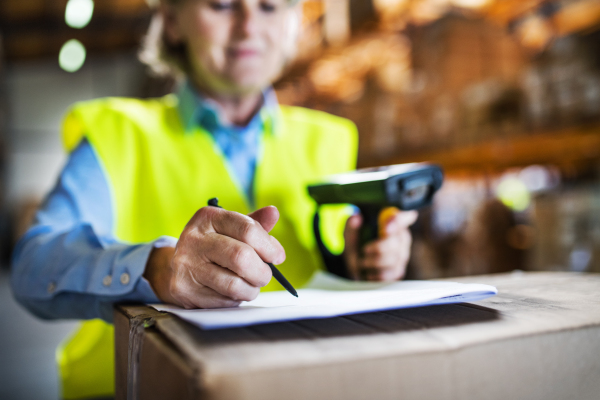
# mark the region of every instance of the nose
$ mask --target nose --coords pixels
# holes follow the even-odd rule
[[[246,2],[241,2],[242,6],[238,10],[236,21],[236,33],[239,38],[246,38],[251,37],[257,33],[260,25],[259,16],[260,18],[260,12],[257,7],[254,7]]]

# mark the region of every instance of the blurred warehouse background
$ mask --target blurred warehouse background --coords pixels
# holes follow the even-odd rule
[[[324,110],[354,120],[360,131],[359,167],[418,161],[435,161],[444,167],[448,177],[432,208],[421,212],[414,230],[414,247],[408,277],[421,279],[522,270],[600,271],[600,0],[305,0],[298,58],[276,85],[280,102]],[[1,318],[13,318],[14,323],[2,326],[0,349],[3,359],[0,397],[7,398],[55,398],[58,393],[52,365],[52,348],[73,324],[54,325],[30,345],[38,323],[11,304],[6,277],[12,246],[28,225],[35,210],[53,184],[65,160],[59,133],[61,118],[68,106],[77,101],[106,96],[156,97],[170,91],[176,83],[150,76],[136,57],[152,13],[145,0],[1,0],[0,7],[0,199]],[[37,376],[33,386],[28,377]]]
[[[422,212],[416,227],[410,278],[432,278],[509,271],[514,269],[600,271],[600,193],[598,185],[600,137],[600,2],[596,1],[375,0],[371,1],[333,1],[327,2],[306,2],[305,37],[299,61],[279,84],[280,101],[321,109],[355,120],[360,132],[359,165],[363,167],[424,160],[439,162],[445,168],[448,178],[432,209]]]

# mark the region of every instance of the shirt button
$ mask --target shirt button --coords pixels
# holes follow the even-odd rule
[[[112,277],[109,275],[108,275],[103,278],[102,283],[105,286],[110,286],[112,282]]]
[[[120,280],[121,284],[126,285],[130,282],[130,275],[127,273],[123,273],[122,275],[121,273]]]
[[[55,292],[56,288],[56,284],[54,282],[50,282],[47,287],[47,292],[51,294]]]

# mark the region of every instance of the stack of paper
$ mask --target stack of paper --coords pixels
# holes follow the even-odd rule
[[[236,308],[187,310],[167,305],[151,305],[159,311],[168,311],[191,323],[206,329],[213,329],[246,326],[258,324],[314,318],[325,318],[353,314],[403,308],[477,301],[497,294],[497,288],[482,284],[464,284],[452,282],[430,281],[404,281],[388,283],[355,282],[320,273],[304,288],[298,290],[298,299],[285,291],[260,293],[257,299],[243,304]]]

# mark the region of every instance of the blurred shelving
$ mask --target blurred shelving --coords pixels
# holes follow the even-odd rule
[[[72,29],[65,24],[65,7],[68,0],[1,0],[0,5],[0,31],[4,36],[5,56],[8,61],[33,60],[49,57],[56,57],[64,42],[74,38],[80,40],[91,53],[103,53],[135,49],[139,46],[140,39],[146,31],[150,18],[151,12],[145,0],[103,0],[95,2],[94,15],[89,25],[84,29]]]
[[[535,164],[546,165],[550,164],[556,166],[566,176],[585,172],[597,169],[600,165],[600,125],[593,125],[588,127],[564,129],[557,132],[539,132],[528,136],[508,138],[498,138],[478,144],[429,152],[416,152],[412,154],[388,158],[380,160],[382,165],[411,162],[431,161],[441,164],[448,172],[468,171],[497,173],[512,167],[522,167]]]
[[[565,176],[579,176],[596,170],[600,160],[600,2],[593,0],[541,1],[493,0],[469,2],[437,0],[392,1],[373,0],[377,14],[374,23],[357,29],[350,18],[351,33],[344,44],[329,46],[326,34],[288,74],[277,87],[282,103],[316,108],[351,119],[357,124],[360,137],[358,164],[362,167],[412,161],[432,160],[441,163],[448,170],[490,171],[497,174],[508,168],[538,164],[556,165]],[[331,18],[326,6],[310,20],[313,25]],[[350,16],[355,2],[349,1]]]

